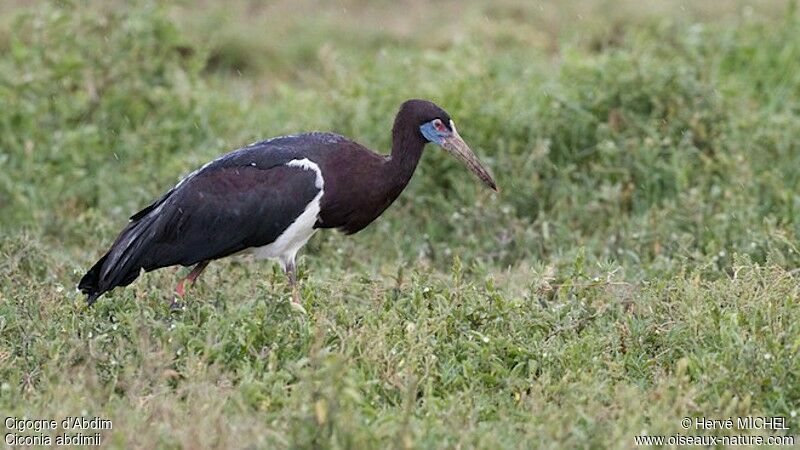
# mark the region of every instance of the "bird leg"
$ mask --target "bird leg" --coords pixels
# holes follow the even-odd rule
[[[301,299],[298,286],[297,287],[296,267],[294,259],[292,259],[285,264],[285,272],[288,278],[289,284],[292,290],[292,302],[297,305],[301,305]]]
[[[187,276],[181,279],[175,289],[176,293],[179,297],[183,297],[185,294],[185,290],[184,285],[187,280],[192,284],[193,284],[206,267],[210,261],[202,261],[195,266]]]

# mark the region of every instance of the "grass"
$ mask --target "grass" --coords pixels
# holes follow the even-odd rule
[[[580,1],[563,7],[505,0],[490,7],[480,2],[347,2],[336,4],[278,2],[266,6],[242,1],[229,7],[78,2],[6,5],[0,27],[0,405],[4,417],[54,418],[95,415],[114,421],[103,442],[110,447],[425,448],[634,447],[636,434],[690,434],[679,426],[683,417],[785,416],[795,436],[800,395],[800,296],[798,238],[800,234],[800,16],[794,3],[762,2],[755,7],[711,0],[694,6],[665,3],[653,11],[633,2]],[[169,269],[143,275],[133,286],[111,292],[89,310],[72,288],[134,212],[205,161],[256,139],[304,130],[333,130],[386,153],[393,114],[403,99],[428,97],[450,111],[462,134],[491,169],[503,193],[489,193],[453,160],[431,146],[403,196],[373,225],[351,238],[330,232],[316,234],[304,251],[300,271],[306,316],[292,311],[285,279],[276,266],[232,260],[214,263],[190,292],[184,312],[168,310],[177,271]]]

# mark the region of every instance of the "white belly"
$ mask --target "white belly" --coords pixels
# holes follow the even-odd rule
[[[256,259],[274,258],[280,260],[282,264],[293,261],[300,248],[304,246],[311,237],[315,231],[313,227],[316,222],[319,211],[319,194],[314,205],[313,203],[273,242],[267,245],[250,249]]]
[[[273,242],[264,246],[252,248],[250,251],[256,259],[265,259],[270,258],[277,259],[285,268],[288,263],[293,263],[297,253],[308,241],[315,232],[314,226],[320,213],[320,202],[324,192],[322,175],[318,166],[307,159],[289,161],[286,165],[301,167],[306,170],[312,170],[316,172],[316,187],[320,189],[318,193],[306,207],[302,214]]]

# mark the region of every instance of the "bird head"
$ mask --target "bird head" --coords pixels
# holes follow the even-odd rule
[[[427,141],[438,145],[460,161],[486,185],[497,192],[500,192],[494,180],[459,134],[453,121],[447,112],[431,102],[423,100],[413,100],[406,103],[414,102],[414,107],[418,110],[419,128],[421,134]]]

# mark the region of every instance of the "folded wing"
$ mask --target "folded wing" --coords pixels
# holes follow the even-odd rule
[[[221,258],[252,247],[259,247],[272,243],[309,205],[321,189],[315,183],[316,173],[301,166],[283,163],[268,167],[260,167],[253,163],[248,165],[211,167],[189,177],[159,200],[135,215],[110,249],[81,280],[78,288],[89,296],[89,302],[115,287],[130,284],[142,270],[149,271],[162,267],[179,264],[188,266],[202,261]]]

